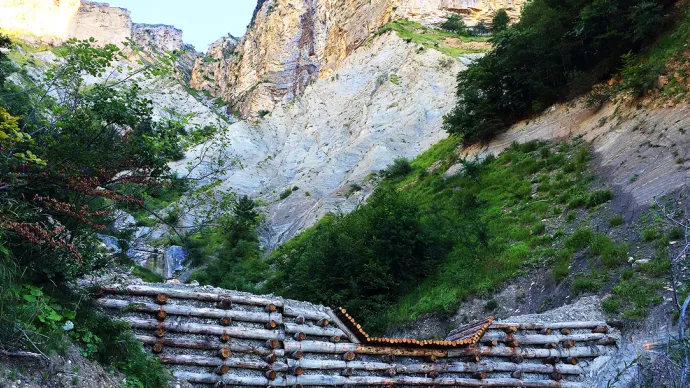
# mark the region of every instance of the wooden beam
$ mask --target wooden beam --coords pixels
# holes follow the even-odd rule
[[[164,346],[169,347],[203,350],[219,350],[223,348],[229,348],[231,352],[238,353],[254,354],[261,356],[275,355],[278,357],[284,357],[284,351],[281,349],[270,350],[263,346],[256,347],[232,342],[226,344],[210,340],[200,340],[176,338],[158,338],[150,336],[136,335],[135,338],[139,341],[147,345],[152,345],[160,341]]]
[[[255,339],[260,340],[277,339],[282,340],[282,336],[279,332],[262,329],[253,329],[234,327],[227,327],[215,325],[175,322],[159,322],[155,320],[150,320],[130,317],[126,317],[122,319],[129,323],[132,327],[137,329],[154,330],[162,327],[167,331],[184,333],[210,335],[219,336],[227,334],[234,338]]]
[[[246,294],[233,293],[221,294],[215,293],[199,292],[188,289],[156,286],[152,285],[131,285],[124,287],[112,286],[103,288],[104,293],[109,294],[148,296],[156,296],[159,294],[166,294],[169,298],[188,299],[203,301],[219,302],[223,299],[229,299],[234,303],[261,306],[267,306],[272,304],[278,307],[283,307],[283,302],[278,298],[265,297]]]

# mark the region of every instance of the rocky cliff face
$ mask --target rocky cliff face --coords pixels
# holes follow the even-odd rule
[[[59,0],[55,1],[35,0],[0,0],[0,28],[25,37],[41,37],[47,42],[60,41],[67,38],[70,22],[77,12],[80,5],[80,0]]]
[[[351,53],[329,77],[315,80],[308,85],[299,99],[278,108],[261,120],[244,121],[231,125],[218,141],[225,147],[222,151],[240,159],[242,164],[228,170],[218,191],[233,191],[259,199],[269,204],[266,210],[268,221],[263,237],[269,248],[285,241],[299,231],[315,222],[327,212],[350,212],[371,192],[374,185],[369,179],[372,173],[383,169],[397,157],[413,158],[446,136],[442,128],[442,116],[448,112],[454,103],[455,77],[463,65],[434,50],[407,43],[395,33],[386,33],[371,40]],[[188,162],[195,164],[197,156],[210,152],[206,146],[201,146],[175,167],[183,174]],[[287,199],[279,200],[280,192],[298,187]],[[364,190],[354,193],[350,192],[353,185],[361,186]],[[186,219],[193,221],[193,214]]]
[[[213,95],[217,95],[221,92],[220,85],[228,84],[229,80],[227,78],[228,72],[223,70],[229,67],[236,48],[239,42],[238,38],[229,35],[221,38],[212,43],[204,56],[197,57],[193,66],[194,71],[192,72],[190,85],[197,90],[208,90]]]
[[[280,104],[290,101],[301,94],[315,79],[329,77],[349,55],[374,33],[390,21],[402,18],[408,18],[428,24],[437,24],[443,21],[449,13],[460,13],[470,25],[491,17],[497,9],[507,8],[515,17],[526,0],[350,0],[337,2],[329,0],[267,0],[259,2],[251,25],[246,35],[239,44],[234,57],[220,64],[198,61],[194,71],[192,87],[209,92],[226,100],[245,117],[255,115],[260,111],[272,111]]]
[[[106,3],[101,3],[82,1],[77,13],[70,19],[67,34],[67,38],[87,39],[94,37],[98,43],[102,45],[111,44],[119,45],[123,42],[132,37],[132,21],[130,12],[126,9],[111,7]]]
[[[178,78],[187,83],[191,80],[193,67],[198,55],[193,45],[185,44],[183,40],[183,31],[172,26],[156,24],[157,25],[135,23],[132,27],[133,40],[149,55],[161,55],[165,53],[174,53],[178,58],[175,64],[178,73]]]

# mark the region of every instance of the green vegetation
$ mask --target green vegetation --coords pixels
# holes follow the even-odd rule
[[[655,86],[660,76],[668,77],[668,82],[662,85],[661,94],[671,97],[682,97],[687,94],[688,88],[681,80],[688,77],[687,67],[688,61],[686,41],[690,40],[690,9],[686,7],[676,14],[676,27],[666,33],[645,52],[639,56],[623,55],[622,81],[620,85],[621,89],[630,91],[636,96],[640,96]]]
[[[367,204],[349,215],[329,215],[317,225],[285,244],[270,256],[269,263],[276,272],[270,275],[263,289],[287,297],[303,299],[335,306],[341,305],[366,322],[368,327],[379,331],[397,322],[408,321],[428,312],[452,312],[463,299],[475,294],[482,295],[497,289],[503,282],[533,267],[555,263],[561,254],[563,262],[569,263],[576,248],[583,249],[593,243],[595,234],[584,229],[576,233],[564,255],[551,246],[565,243],[563,234],[550,234],[547,220],[558,216],[561,208],[573,198],[588,195],[587,167],[589,159],[588,150],[575,143],[554,144],[534,142],[513,146],[502,155],[481,161],[463,161],[464,172],[454,177],[444,177],[445,170],[459,161],[455,150],[460,140],[452,138],[443,141],[413,161],[397,160],[384,172],[385,177]],[[597,255],[618,259],[620,250],[598,245]],[[532,184],[543,186],[541,191],[533,192]],[[440,164],[439,168],[429,172],[430,167]]]
[[[659,32],[664,22],[663,14],[673,5],[672,1],[649,1],[623,0],[615,2],[604,2],[596,0],[570,0],[562,1],[534,0],[524,8],[521,20],[491,39],[495,49],[458,76],[458,98],[456,108],[446,117],[445,127],[448,132],[462,136],[466,142],[486,141],[517,121],[543,111],[552,104],[588,92],[593,84],[608,77],[619,69],[624,54],[640,51],[648,40]]]
[[[492,32],[495,34],[505,31],[508,27],[510,20],[508,15],[505,9],[499,9],[496,13],[492,21]]]
[[[166,163],[179,155],[180,144],[176,128],[153,121],[151,102],[140,95],[141,89],[136,82],[102,82],[86,86],[83,76],[102,77],[119,55],[119,49],[113,45],[97,48],[91,46],[92,41],[73,40],[59,49],[64,61],[50,66],[42,79],[34,81],[8,61],[5,52],[0,50],[0,145],[4,155],[0,167],[0,318],[0,343],[13,348],[48,353],[63,353],[71,343],[78,345],[85,356],[119,369],[127,376],[127,387],[157,387],[167,385],[167,374],[157,361],[150,357],[129,332],[127,325],[114,322],[91,309],[88,295],[72,295],[67,286],[86,274],[94,274],[115,263],[113,258],[100,249],[96,234],[105,230],[113,222],[112,211],[117,207],[142,206],[144,194],[155,197],[157,190],[162,197],[168,186],[176,184]],[[139,72],[145,76],[166,74],[163,70],[144,67]],[[7,80],[7,76],[16,71],[26,85],[21,86]],[[0,47],[7,48],[10,40],[0,35]],[[143,269],[135,268],[142,275],[154,278]]]
[[[457,40],[466,42],[471,41],[487,41],[487,38],[479,37],[473,37],[458,35],[457,33],[423,26],[418,23],[403,19],[394,21],[389,23],[376,33],[379,35],[391,31],[396,31],[400,37],[409,43],[413,43],[421,45],[426,48],[435,49],[449,56],[457,57],[463,54],[482,52],[486,50],[474,50],[455,47],[450,42]]]
[[[244,195],[232,204],[232,213],[222,216],[218,222],[219,226],[204,229],[190,237],[190,250],[193,256],[201,256],[203,261],[211,261],[206,266],[194,272],[190,280],[197,280],[201,284],[209,284],[228,289],[238,289],[257,292],[257,284],[264,280],[268,267],[262,260],[262,255],[256,230],[261,218],[256,208],[256,203]]]
[[[467,35],[469,31],[463,19],[457,14],[451,14],[448,18],[443,24],[442,22],[441,28],[447,31],[449,31],[459,35]]]

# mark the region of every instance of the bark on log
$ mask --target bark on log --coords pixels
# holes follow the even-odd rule
[[[329,316],[327,312],[322,311],[315,309],[307,309],[291,305],[289,303],[283,305],[283,315],[287,317],[296,317],[303,316],[306,320],[317,321],[321,319],[329,319]]]
[[[185,365],[209,367],[226,366],[230,368],[266,371],[270,370],[278,372],[286,372],[288,369],[288,365],[281,363],[269,364],[264,362],[239,360],[234,358],[231,358],[224,360],[218,358],[186,355],[171,355],[167,356],[161,356],[158,358],[161,363],[169,365]]]
[[[520,330],[538,330],[548,328],[554,330],[558,330],[563,328],[578,329],[592,329],[601,326],[607,326],[606,322],[598,321],[586,322],[588,321],[577,321],[573,322],[547,323],[507,323],[499,322],[501,323],[494,322],[489,329],[498,329],[502,330],[508,327],[516,327]]]
[[[154,320],[149,320],[130,317],[126,317],[122,319],[128,322],[133,328],[149,330],[155,330],[160,327],[164,328],[166,331],[195,334],[211,335],[216,336],[227,334],[235,338],[255,339],[259,340],[270,339],[281,339],[279,333],[262,329],[252,329],[233,327],[227,327],[211,325],[175,322],[164,322],[160,323]]]
[[[597,346],[577,347],[569,349],[515,349],[478,346],[471,349],[452,349],[448,350],[448,357],[461,357],[469,355],[491,356],[500,357],[509,357],[514,354],[522,355],[525,358],[547,358],[553,356],[561,358],[573,357],[584,358],[595,358],[609,352],[608,348],[601,346]]]
[[[344,332],[338,328],[324,328],[316,326],[304,325],[298,325],[291,323],[285,323],[284,325],[286,333],[295,333],[302,332],[308,335],[313,336],[330,337],[337,336],[341,337],[346,335]]]
[[[544,364],[555,365],[559,363],[560,361],[561,360],[557,357],[555,356],[551,356],[542,360],[542,361]]]
[[[271,298],[252,295],[223,294],[199,292],[177,288],[164,287],[147,285],[130,285],[126,287],[103,287],[104,293],[126,295],[151,296],[155,296],[159,294],[167,294],[170,298],[187,299],[193,299],[201,301],[206,301],[217,302],[223,299],[230,299],[233,303],[263,306],[273,304],[279,307],[283,307],[283,302],[276,298]]]
[[[209,384],[222,383],[230,385],[265,386],[285,387],[299,384],[303,386],[331,386],[335,385],[370,386],[385,386],[391,384],[406,386],[437,386],[486,387],[490,388],[499,387],[557,388],[581,388],[581,384],[567,381],[537,380],[523,380],[508,378],[502,378],[479,380],[460,378],[446,378],[432,379],[423,377],[397,376],[393,378],[373,376],[357,376],[349,377],[339,376],[305,375],[297,377],[289,376],[271,381],[263,377],[248,377],[227,375],[223,376],[207,373],[173,372],[178,379],[188,381],[192,383],[200,383]]]
[[[323,341],[304,341],[300,342],[294,341],[284,341],[285,352],[290,352],[300,350],[305,353],[317,353],[340,354],[347,352],[353,352],[357,354],[380,355],[389,355],[415,357],[422,357],[434,355],[440,358],[448,356],[448,350],[421,348],[417,349],[377,346],[349,343],[341,343],[337,344]]]
[[[562,335],[570,335],[572,334],[572,330],[569,328],[563,328],[559,330]]]
[[[191,316],[203,318],[210,318],[217,319],[227,317],[233,320],[247,322],[264,323],[274,321],[278,323],[282,323],[281,315],[277,314],[269,315],[265,313],[258,312],[201,308],[179,305],[169,305],[161,306],[151,303],[139,303],[122,300],[108,299],[100,299],[96,302],[101,306],[107,308],[121,309],[130,308],[134,311],[141,312],[155,313],[161,310],[165,311],[168,315],[183,316]]]
[[[523,372],[521,370],[517,370],[511,373],[511,377],[515,379],[522,379],[523,377]]]
[[[271,350],[261,347],[256,347],[235,343],[225,344],[207,340],[176,339],[168,338],[160,339],[153,337],[140,335],[136,335],[135,338],[142,343],[149,345],[155,344],[157,342],[162,342],[164,346],[171,347],[183,348],[201,350],[218,350],[227,347],[232,351],[230,352],[253,354],[261,356],[267,356],[275,354],[276,357],[283,357],[284,353],[282,349]]]
[[[557,343],[564,341],[571,341],[582,342],[597,341],[607,337],[605,334],[593,333],[577,334],[573,334],[565,336],[561,335],[537,335],[533,334],[523,335],[518,334],[509,336],[500,332],[487,333],[480,341],[482,343],[487,343],[494,340],[501,342],[508,341],[511,337],[523,345],[533,345]]]
[[[598,333],[607,334],[609,331],[609,327],[607,326],[599,326],[593,329],[592,330],[593,333]]]
[[[307,359],[300,360],[287,360],[289,366],[301,366],[307,370],[341,370],[347,368],[352,368],[353,370],[374,371],[385,371],[390,369],[394,369],[400,374],[427,374],[433,371],[441,373],[463,373],[486,372],[503,372],[522,371],[526,373],[530,373],[549,374],[554,370],[553,366],[532,363],[516,364],[509,362],[497,362],[491,361],[480,363],[466,363],[460,362],[429,364],[393,364],[381,362],[362,361],[317,360]],[[559,373],[570,375],[579,375],[585,372],[581,367],[567,364],[559,364],[555,368]]]
[[[302,352],[300,351],[296,351],[291,353],[290,357],[295,360],[301,360],[304,356]]]

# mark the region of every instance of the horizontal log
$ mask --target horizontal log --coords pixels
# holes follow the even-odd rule
[[[204,318],[222,319],[226,317],[236,321],[263,323],[267,323],[273,321],[277,323],[282,323],[282,317],[278,314],[271,314],[256,312],[233,310],[228,310],[209,308],[200,308],[178,305],[166,305],[162,306],[152,303],[142,303],[111,299],[100,299],[96,302],[101,306],[107,308],[122,309],[129,308],[136,312],[155,313],[161,310],[165,312],[169,315],[182,316],[190,316]]]
[[[231,368],[263,371],[272,370],[279,372],[284,372],[288,370],[288,365],[281,363],[270,364],[263,362],[238,360],[232,358],[224,360],[218,358],[187,355],[167,355],[159,357],[160,362],[164,364],[175,365],[186,365],[208,367],[227,366]]]
[[[161,339],[149,336],[137,335],[134,337],[139,341],[150,346],[160,341],[164,346],[169,347],[203,350],[219,350],[223,348],[229,348],[232,353],[240,353],[253,354],[261,356],[275,355],[277,357],[284,357],[284,351],[280,349],[271,350],[262,345],[257,347],[231,342],[226,344],[217,342],[212,340],[200,340],[164,338]]]
[[[301,366],[307,370],[339,370],[347,368],[351,368],[355,370],[370,371],[386,371],[392,369],[401,374],[427,374],[433,371],[441,373],[464,373],[487,372],[506,372],[521,371],[525,373],[530,373],[549,374],[554,370],[553,366],[529,363],[523,364],[517,364],[510,362],[491,362],[473,363],[457,362],[428,364],[430,363],[416,364],[393,364],[381,362],[352,361],[348,362],[336,360],[322,360],[302,359],[300,360],[288,360],[288,366]],[[580,375],[585,372],[580,366],[564,364],[560,364],[555,368],[558,372],[568,375]]]
[[[564,328],[575,329],[593,329],[602,326],[607,326],[606,322],[598,321],[594,321],[590,322],[586,321],[576,321],[572,322],[546,323],[519,323],[493,322],[489,329],[498,329],[502,330],[514,327],[516,327],[520,330],[537,330],[546,329],[559,330]]]
[[[448,357],[459,357],[475,355],[494,357],[509,357],[515,354],[520,355],[525,358],[535,359],[533,358],[545,359],[549,357],[568,358],[566,357],[587,358],[595,358],[608,353],[610,350],[603,346],[594,345],[585,347],[576,347],[569,349],[528,349],[524,348],[518,349],[503,347],[493,347],[480,346],[470,349],[452,349],[448,350]]]
[[[252,295],[224,294],[200,292],[189,290],[148,285],[131,285],[124,287],[103,287],[103,293],[145,296],[156,296],[159,294],[166,294],[169,298],[190,299],[205,301],[219,302],[223,299],[228,299],[234,303],[261,306],[266,306],[273,304],[278,307],[283,307],[283,302],[278,298],[263,297]]]
[[[352,376],[352,377],[333,375],[328,376],[318,375],[286,376],[278,376],[276,380],[270,381],[263,377],[246,377],[226,375],[220,376],[208,373],[174,372],[176,378],[194,383],[212,384],[221,383],[229,385],[262,386],[272,386],[279,387],[300,385],[305,386],[341,386],[345,385],[352,386],[388,386],[392,385],[411,386],[445,386],[468,387],[518,387],[541,388],[582,388],[582,384],[564,381],[540,380],[521,380],[509,378],[502,378],[478,380],[463,378],[442,378],[434,379],[422,377],[401,376],[391,377],[365,376]]]
[[[508,335],[502,332],[497,331],[493,331],[489,333],[486,333],[480,341],[482,343],[488,343],[494,340],[501,342],[507,341],[511,338],[518,341],[521,345],[542,345],[554,343],[560,343],[564,341],[576,341],[576,343],[600,340],[606,336],[605,334],[595,333],[577,334],[573,334],[565,336],[561,335],[548,335],[530,334],[524,335],[518,334]]]
[[[279,332],[262,329],[250,329],[234,327],[226,327],[218,325],[214,325],[174,322],[159,322],[155,320],[151,320],[128,317],[124,317],[123,320],[127,322],[135,329],[154,330],[161,328],[171,332],[175,332],[219,336],[227,334],[234,338],[253,339],[260,340],[275,339],[282,340],[282,336]]]
[[[296,351],[301,351],[304,353],[317,353],[340,354],[348,352],[353,352],[357,354],[382,355],[404,356],[415,357],[424,357],[432,355],[442,358],[447,356],[448,351],[443,349],[407,348],[402,348],[381,346],[377,346],[349,343],[333,343],[321,341],[284,341],[285,351],[288,353]]]
[[[311,336],[334,337],[332,336],[344,337],[345,333],[338,328],[321,327],[308,325],[299,325],[292,323],[284,323],[285,332],[291,334],[296,333],[304,333],[307,335]]]
[[[282,307],[283,307],[283,315],[287,317],[296,317],[303,316],[306,320],[310,320],[317,321],[323,319],[329,319],[330,317],[326,311],[322,311],[315,308],[313,309],[307,309],[291,305],[289,303],[285,303]]]

